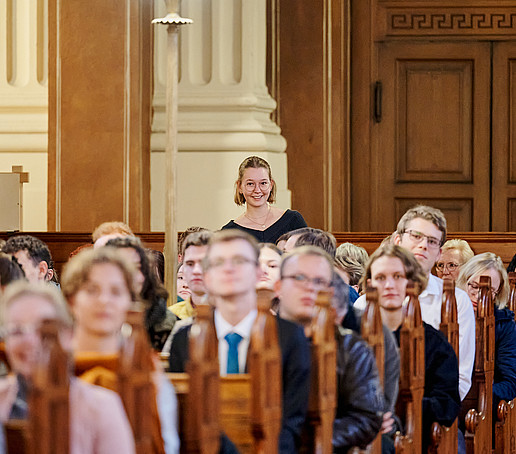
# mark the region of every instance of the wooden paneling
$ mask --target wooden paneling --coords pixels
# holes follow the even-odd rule
[[[493,86],[492,93],[493,99],[492,108],[493,112],[492,129],[493,133],[492,142],[492,158],[493,180],[492,198],[493,214],[493,229],[516,231],[516,109],[516,42],[506,42],[493,44]]]
[[[287,142],[289,188],[292,192],[292,207],[302,213],[309,225],[327,229],[349,229],[350,197],[349,113],[349,0],[269,0],[269,13],[268,82],[270,91],[278,103],[276,119]]]
[[[82,231],[92,229],[101,222],[111,220],[122,220],[130,224],[133,229],[144,231],[150,229],[150,122],[152,45],[151,34],[152,3],[145,0],[88,0],[63,0],[49,3],[49,137],[48,229],[53,230]]]
[[[383,84],[382,119],[374,128],[376,165],[370,179],[377,181],[378,189],[374,198],[373,212],[377,213],[373,227],[378,230],[392,229],[407,207],[420,203],[427,203],[461,215],[462,219],[451,217],[451,229],[472,230],[489,230],[489,194],[489,137],[490,48],[488,44],[428,43],[413,43],[398,42],[379,45],[378,78]]]

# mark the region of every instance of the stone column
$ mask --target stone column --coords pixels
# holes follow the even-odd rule
[[[46,206],[47,166],[47,72],[48,46],[48,29],[46,25],[48,0],[1,0],[0,5],[0,172],[10,172],[13,166],[22,166],[30,175],[30,182],[24,185],[23,229],[28,230],[46,230],[47,216]]]
[[[290,194],[286,187],[286,142],[280,133],[280,129],[269,117],[277,105],[268,93],[266,85],[266,0],[183,0],[181,15],[193,19],[194,24],[182,30],[180,40],[180,62],[178,144],[179,151],[178,194],[178,226],[179,231],[191,225],[200,225],[216,229],[242,212],[233,202],[233,190],[239,164],[245,157],[255,154],[264,158],[271,164],[274,177],[278,184],[278,205],[286,208],[290,206]],[[166,42],[165,30],[155,29],[154,97],[153,101],[154,113],[151,141],[151,185],[152,212],[151,229],[163,230],[164,179],[165,120]],[[165,13],[163,0],[155,0],[155,17]]]

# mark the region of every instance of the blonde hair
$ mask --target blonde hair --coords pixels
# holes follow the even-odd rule
[[[276,202],[276,185],[274,180],[273,180],[270,166],[267,161],[257,156],[250,156],[243,161],[240,165],[238,171],[238,177],[235,185],[234,202],[239,206],[244,205],[246,202],[245,198],[240,191],[240,185],[242,181],[244,172],[248,168],[263,168],[267,171],[269,180],[270,180],[272,185],[270,193],[267,202],[272,203]]]
[[[23,280],[19,280],[7,286],[5,291],[0,301],[0,326],[5,326],[5,316],[8,309],[11,306],[20,298],[28,296],[39,297],[49,302],[55,310],[56,314],[56,319],[60,321],[65,327],[72,327],[73,323],[72,318],[62,294],[55,285],[44,282],[31,283]]]
[[[114,233],[118,233],[129,236],[134,236],[134,234],[130,227],[126,224],[122,222],[116,221],[109,222],[105,222],[96,227],[92,234],[92,242],[95,243],[100,237]]]
[[[449,250],[456,250],[460,252],[462,262],[461,265],[465,263],[469,260],[474,257],[474,253],[467,241],[460,239],[453,239],[445,242],[442,247],[442,252]]]
[[[508,276],[502,261],[500,257],[495,254],[490,252],[486,252],[475,256],[469,260],[462,267],[457,282],[457,286],[465,290],[469,281],[474,276],[480,275],[490,269],[498,271],[500,278],[500,283],[494,303],[498,308],[505,308],[509,294],[509,287]]]
[[[63,294],[67,300],[74,296],[87,281],[94,266],[101,264],[111,264],[117,267],[122,272],[127,288],[129,291],[132,301],[139,301],[139,297],[136,293],[134,288],[133,279],[134,267],[121,255],[117,249],[107,246],[97,249],[87,249],[80,252],[75,256],[65,265],[61,281],[61,287]]]

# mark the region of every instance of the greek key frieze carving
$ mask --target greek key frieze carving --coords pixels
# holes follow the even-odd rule
[[[516,9],[511,8],[511,11],[483,12],[470,12],[458,11],[448,12],[420,11],[416,12],[412,11],[402,11],[396,10],[387,11],[387,35],[399,35],[414,34],[418,35],[451,34],[516,34]]]

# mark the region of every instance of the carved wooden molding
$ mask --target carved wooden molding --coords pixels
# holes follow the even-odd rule
[[[381,7],[379,17],[381,22],[379,29],[383,37],[410,36],[487,36],[501,36],[516,35],[516,7],[498,8],[441,8],[429,7],[409,8]]]

